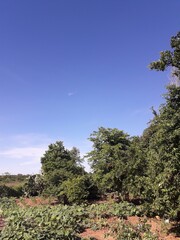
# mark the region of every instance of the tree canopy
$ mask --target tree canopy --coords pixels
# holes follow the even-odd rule
[[[52,144],[49,145],[48,149],[45,153],[44,155],[41,159],[42,169],[42,173],[47,184],[47,185],[54,186],[60,186],[60,184],[64,181],[74,177],[78,175],[81,175],[85,173],[84,169],[80,164],[81,160],[79,150],[75,147],[70,150],[66,149],[64,146],[62,141],[57,141],[56,143]]]
[[[158,71],[163,71],[167,69],[168,67],[172,67],[172,74],[180,80],[180,32],[178,32],[176,36],[172,36],[171,39],[171,43],[170,43],[172,50],[168,50],[160,52],[160,59],[157,61],[152,62],[149,66],[150,68]]]
[[[166,103],[161,106],[159,110],[159,114],[155,116],[151,123],[149,127],[144,134],[146,134],[148,129],[154,129],[148,137],[148,141],[146,140],[146,146],[147,172],[146,181],[145,195],[152,203],[154,210],[158,212],[162,215],[164,213],[168,214],[172,211],[176,211],[179,207],[180,198],[180,87],[177,87],[174,85],[168,87],[168,93],[165,95]]]
[[[90,163],[93,170],[96,181],[100,188],[101,188],[102,192],[107,191],[121,191],[122,189],[123,178],[125,178],[127,165],[127,151],[130,145],[129,136],[122,131],[115,128],[115,129],[99,127],[98,131],[94,131],[91,135],[89,139],[93,142],[93,150],[87,154]]]

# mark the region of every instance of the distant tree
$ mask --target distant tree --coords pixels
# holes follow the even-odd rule
[[[180,84],[180,32],[178,32],[177,35],[172,37],[171,40],[171,46],[172,50],[170,51],[171,50],[162,51],[160,54],[160,59],[157,61],[152,62],[149,66],[151,68],[149,69],[154,69],[158,71],[163,71],[167,69],[168,67],[172,67],[172,75],[175,76],[176,80],[177,80],[176,85]]]
[[[13,186],[16,182],[16,185],[23,185],[29,175],[25,175],[21,174],[14,175],[7,173],[3,173],[5,174],[0,175],[0,183],[4,184],[7,185],[5,184],[10,184],[11,186],[11,182]]]
[[[97,185],[102,193],[116,191],[122,193],[126,191],[123,186],[123,183],[127,176],[127,170],[128,162],[127,155],[130,144],[129,136],[122,131],[115,128],[114,129],[101,127],[96,131],[91,134],[89,139],[93,142],[93,150],[87,154],[87,156],[93,170],[94,179]]]
[[[57,190],[62,183],[62,182],[77,176],[79,175],[83,175],[85,173],[84,169],[81,165],[81,160],[79,150],[75,147],[70,150],[66,149],[61,141],[57,141],[56,143],[49,145],[49,147],[42,158],[41,159],[42,169],[42,173],[45,181],[45,185],[54,192],[56,193]]]
[[[5,172],[1,175],[8,176],[12,175],[8,172]]]

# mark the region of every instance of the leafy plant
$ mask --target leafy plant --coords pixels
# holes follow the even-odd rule
[[[157,240],[158,238],[158,237],[150,232],[150,225],[147,224],[146,221],[143,220],[139,223],[135,225],[129,224],[131,223],[127,223],[123,220],[121,220],[118,222],[111,226],[111,234],[112,234],[117,237],[115,238],[118,240],[125,240],[123,239],[130,240]]]

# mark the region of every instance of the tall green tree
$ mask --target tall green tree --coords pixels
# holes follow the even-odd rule
[[[87,154],[87,156],[93,170],[93,174],[95,181],[102,193],[114,191],[122,192],[125,191],[124,187],[123,182],[127,175],[127,168],[128,164],[127,153],[130,145],[130,141],[129,136],[122,131],[115,128],[114,129],[101,127],[96,131],[91,134],[89,139],[93,142],[93,150]]]
[[[71,151],[65,148],[62,141],[57,141],[56,143],[52,144],[49,145],[48,149],[45,153],[43,157],[41,159],[42,169],[42,173],[45,180],[46,184],[48,187],[56,192],[62,183],[62,182],[77,176],[85,173],[84,169],[81,165],[81,161],[80,154],[78,149],[74,147]]]
[[[176,82],[167,87],[168,92],[165,96],[166,103],[161,106],[158,114],[156,114],[147,132],[151,129],[152,130],[151,135],[148,139],[147,150],[147,155],[148,163],[146,183],[147,183],[146,194],[147,198],[151,200],[153,209],[163,215],[165,214],[173,216],[178,216],[180,213],[180,85],[179,87],[180,79],[180,31],[176,36],[171,37],[171,46],[172,50],[162,51],[159,60],[151,63],[150,65],[150,69],[154,69],[158,71],[163,71],[170,67],[172,68],[172,73],[176,78]]]
[[[180,208],[180,143],[180,87],[176,87],[175,85],[168,86],[168,93],[165,95],[166,103],[161,106],[159,110],[159,114],[155,116],[149,128],[154,130],[149,137],[147,145],[147,150],[146,155],[148,163],[147,169],[146,184],[145,195],[152,203],[152,208],[161,215],[177,215]]]

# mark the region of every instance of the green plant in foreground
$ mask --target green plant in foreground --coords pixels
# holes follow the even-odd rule
[[[6,223],[5,227],[3,229],[0,233],[0,240],[7,240],[11,239],[16,240],[28,240],[33,239],[42,240],[40,239],[68,240],[72,239],[73,240],[80,239],[77,234],[82,231],[83,227],[82,224],[83,220],[86,216],[82,207],[76,206],[60,206],[54,207],[49,207],[45,206],[41,207],[25,208],[18,208],[20,207],[11,208],[11,212],[4,210],[3,215],[5,219]]]

